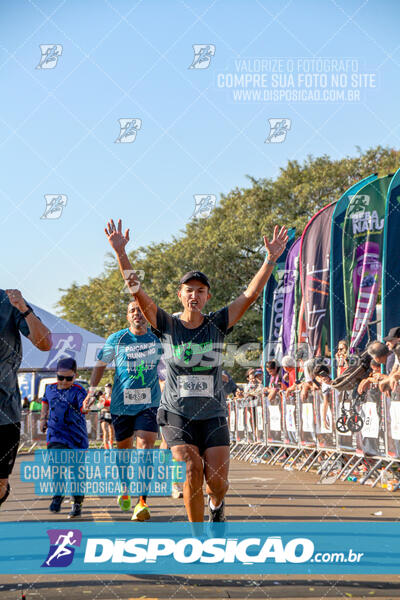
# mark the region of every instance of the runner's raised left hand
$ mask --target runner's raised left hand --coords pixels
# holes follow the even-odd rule
[[[284,226],[279,230],[279,226],[275,226],[272,239],[270,242],[265,235],[264,238],[264,243],[265,247],[268,251],[268,259],[273,260],[279,258],[284,251],[288,240],[287,230]]]

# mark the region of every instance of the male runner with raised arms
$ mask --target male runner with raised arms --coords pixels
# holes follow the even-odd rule
[[[121,219],[117,227],[112,219],[105,230],[108,239],[116,254],[122,275],[146,318],[163,343],[164,357],[167,367],[166,385],[158,414],[158,421],[162,428],[162,432],[176,460],[185,461],[187,478],[184,487],[184,501],[190,522],[200,522],[204,521],[203,477],[206,479],[210,522],[224,522],[224,500],[228,487],[229,453],[229,433],[226,418],[226,405],[222,379],[222,353],[224,338],[258,297],[269,278],[277,259],[283,253],[288,238],[286,229],[275,227],[272,241],[263,238],[268,257],[247,288],[238,298],[220,310],[206,315],[201,312],[210,297],[210,284],[208,278],[199,271],[192,271],[181,277],[178,295],[184,310],[179,316],[172,316],[156,305],[140,286],[139,279],[132,274],[132,267],[125,251],[125,247],[129,240],[129,228],[123,235]]]
[[[115,361],[115,370],[110,409],[118,449],[133,449],[133,439],[136,432],[137,449],[152,449],[157,436],[158,429],[156,417],[161,395],[159,382],[158,367],[161,356],[161,346],[157,337],[149,330],[148,325],[140,309],[138,302],[134,299],[128,306],[127,315],[129,326],[109,336],[104,346],[98,354],[98,361],[92,373],[89,392],[84,404],[86,411],[94,400],[93,395],[108,363]],[[143,521],[150,518],[150,511],[146,501],[146,496],[141,495],[135,507],[132,520]],[[118,502],[122,510],[127,511],[131,509],[131,497],[127,495],[118,496]]]

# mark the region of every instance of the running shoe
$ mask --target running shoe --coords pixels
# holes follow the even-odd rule
[[[59,513],[61,509],[61,505],[64,499],[64,497],[60,496],[53,497],[53,498],[49,508],[50,511],[55,513]]]
[[[70,513],[69,513],[68,517],[69,519],[74,518],[81,516],[82,504],[83,503],[74,503]]]
[[[174,499],[178,499],[183,498],[183,492],[180,487],[178,483],[172,483],[172,490],[171,497]]]
[[[208,497],[209,520],[209,522],[224,522],[226,521],[225,516],[225,504],[223,500],[220,506],[220,507],[216,509],[212,509],[210,505],[210,497]]]
[[[150,519],[150,510],[148,506],[143,500],[138,500],[140,501],[136,504],[132,517],[131,521],[145,521]]]
[[[119,496],[118,497],[118,503],[122,511],[129,511],[131,508],[131,496],[121,495]]]

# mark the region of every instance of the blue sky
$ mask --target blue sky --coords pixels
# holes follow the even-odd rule
[[[309,155],[329,154],[336,159],[378,144],[399,146],[398,107],[400,72],[400,45],[398,39],[399,3],[394,0],[232,0],[60,1],[3,1],[0,10],[0,80],[1,86],[0,145],[2,150],[1,207],[1,288],[16,287],[32,302],[52,311],[62,289],[74,282],[83,283],[101,272],[109,247],[103,231],[108,217],[121,217],[132,231],[130,248],[169,239],[183,229],[194,212],[194,194],[225,194],[235,187],[247,185],[246,175],[275,177],[289,159],[303,160]],[[281,74],[287,77],[292,64],[295,78],[314,59],[326,58],[324,74],[335,59],[357,60],[357,68],[347,72],[346,95],[353,75],[367,74],[368,87],[359,89],[359,101],[340,98],[336,101],[247,101],[234,99],[232,90],[217,85],[244,65],[257,65],[254,59],[281,59]],[[68,201],[59,219],[42,219],[46,194],[65,194]],[[270,118],[291,119],[291,126],[283,143],[266,143]],[[116,143],[121,118],[139,118],[142,124],[133,143]],[[207,69],[189,69],[194,56],[193,44],[209,44],[216,48]],[[53,69],[37,69],[43,44],[62,45],[62,53]],[[265,65],[266,88],[271,88],[272,74]]]

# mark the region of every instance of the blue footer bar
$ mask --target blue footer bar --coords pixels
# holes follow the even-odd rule
[[[371,573],[400,574],[400,523],[336,523],[242,522],[194,524],[181,522],[161,523],[102,523],[72,522],[10,523],[0,524],[0,573],[16,573],[36,574],[48,572],[76,574],[84,573],[223,574],[366,574]]]

